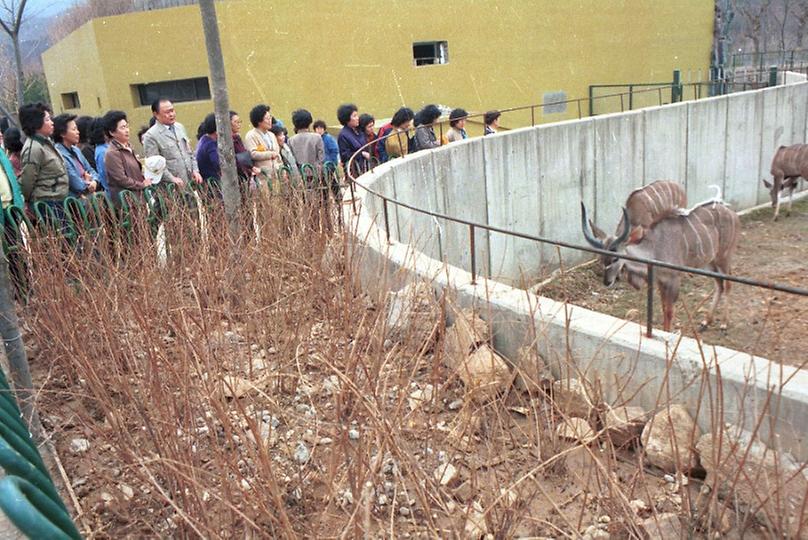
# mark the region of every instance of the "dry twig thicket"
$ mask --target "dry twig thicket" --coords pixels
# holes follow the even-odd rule
[[[142,214],[129,237],[110,227],[75,248],[66,249],[61,241],[38,238],[32,244],[32,295],[23,311],[43,420],[64,459],[87,537],[419,537],[464,538],[537,536],[598,538],[691,533],[699,536],[734,531],[765,536],[768,530],[795,533],[786,502],[768,497],[756,506],[738,498],[718,498],[718,487],[729,481],[747,482],[747,473],[733,468],[705,484],[696,465],[692,477],[649,469],[638,446],[642,426],[629,411],[604,407],[595,388],[583,383],[542,381],[541,359],[528,351],[533,366],[522,373],[497,372],[496,388],[478,391],[491,380],[469,371],[498,362],[486,324],[473,314],[456,310],[450,297],[436,297],[429,286],[409,324],[387,316],[393,297],[370,297],[356,286],[354,260],[341,232],[310,219],[299,197],[274,197],[256,200],[256,212],[246,212],[245,223],[256,224],[234,250],[228,247],[224,211],[215,203],[206,212],[207,234],[200,233],[198,210],[173,206],[165,223],[170,254],[164,267],[157,266],[155,241]],[[686,472],[694,434],[677,432],[673,465]],[[447,312],[456,323],[446,329]]]

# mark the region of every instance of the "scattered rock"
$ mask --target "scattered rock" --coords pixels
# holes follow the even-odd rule
[[[331,395],[339,393],[341,390],[341,385],[339,377],[336,375],[331,375],[324,380],[322,384],[322,388],[323,392],[327,395]]]
[[[404,517],[410,516],[411,512],[409,508],[410,507],[405,506],[400,506],[399,509],[399,514]]]
[[[101,492],[99,496],[105,505],[108,505],[112,503],[115,499],[113,495],[109,493],[104,491],[105,492]]]
[[[514,382],[515,388],[521,391],[526,392],[532,395],[542,392],[545,385],[552,381],[552,376],[543,359],[538,353],[535,346],[524,346],[517,352],[514,364],[516,375]]]
[[[591,525],[585,529],[582,535],[582,540],[610,540],[610,534],[599,525]]]
[[[484,344],[472,353],[455,369],[465,386],[469,396],[474,400],[480,402],[486,401],[496,396],[510,380],[510,371],[504,359],[489,346]]]
[[[457,484],[459,480],[459,475],[456,467],[449,463],[445,463],[437,467],[433,474],[434,478],[440,485],[445,487],[449,486],[450,487]]]
[[[483,344],[490,343],[490,330],[488,324],[472,310],[467,309],[459,310],[452,305],[450,309],[454,317],[454,324],[447,328],[444,343],[445,358],[450,367],[457,369],[470,353]]]
[[[580,380],[573,378],[554,381],[552,385],[552,393],[554,402],[561,412],[570,417],[589,418],[594,407],[594,404],[585,385]]]
[[[432,404],[434,396],[434,385],[428,384],[421,389],[417,389],[410,393],[408,403],[411,410],[414,410],[420,407],[428,407]]]
[[[468,509],[466,515],[466,521],[464,529],[465,535],[464,537],[470,540],[478,540],[488,534],[488,529],[482,507],[479,502],[475,501]]]
[[[723,434],[705,434],[699,440],[696,446],[700,454],[703,466],[707,472],[706,485],[717,488],[719,496],[757,511],[756,517],[784,536],[795,537],[800,530],[803,536],[808,528],[808,516],[802,509],[803,501],[808,490],[808,473],[788,454],[770,449],[758,440],[753,440],[750,434],[729,425]]]
[[[470,501],[473,497],[476,490],[474,489],[470,480],[466,480],[459,485],[453,492],[454,497],[461,502],[466,502]]]
[[[388,499],[387,495],[383,494],[379,494],[377,498],[377,503],[379,506],[383,506],[387,504],[388,500]]]
[[[677,514],[671,513],[665,513],[652,516],[642,521],[641,525],[648,536],[649,540],[665,540],[678,539],[682,538],[683,531],[681,522]]]
[[[71,440],[70,445],[70,451],[74,454],[80,454],[85,452],[90,449],[90,443],[87,439],[83,438],[76,438]]]
[[[395,341],[412,344],[419,349],[429,350],[432,346],[437,333],[435,330],[441,321],[441,311],[432,286],[425,282],[415,282],[396,292],[388,293],[387,326],[389,330],[389,338]]]
[[[604,416],[604,426],[606,436],[610,438],[613,444],[616,448],[620,448],[633,444],[638,441],[644,427],[646,419],[646,413],[641,407],[627,406],[626,407],[608,408]]]
[[[304,464],[308,462],[311,456],[310,451],[304,442],[300,441],[297,445],[294,454],[294,459],[300,464]]]
[[[454,411],[458,410],[463,407],[463,403],[464,403],[462,399],[456,399],[448,404],[448,408],[450,411]]]
[[[647,510],[648,506],[643,500],[639,499],[634,499],[629,502],[629,507],[633,510],[635,514],[639,514]]]
[[[350,429],[348,432],[348,436],[350,440],[358,440],[360,437],[360,432],[356,429]]]
[[[268,382],[268,378],[266,377],[253,381],[240,377],[229,375],[225,375],[222,379],[222,383],[221,387],[223,394],[226,398],[233,398],[238,399],[253,392],[264,389]]]
[[[595,435],[586,419],[572,417],[574,418],[569,418],[558,425],[556,431],[557,435],[560,437],[568,440],[579,441],[586,443],[591,442]]]
[[[333,443],[333,439],[330,437],[321,437],[317,442],[317,444],[322,445],[328,445]]]
[[[667,409],[663,410],[656,414],[645,426],[642,433],[642,443],[649,462],[667,472],[676,472],[677,468],[681,467],[681,472],[686,473],[698,466],[698,456],[695,450],[695,443],[699,435],[699,430],[691,416],[682,405],[672,405]]]
[[[118,487],[122,493],[125,500],[131,500],[134,496],[134,492],[133,488],[126,484],[121,483]]]

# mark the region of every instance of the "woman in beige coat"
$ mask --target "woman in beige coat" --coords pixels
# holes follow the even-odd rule
[[[261,169],[262,173],[273,179],[282,165],[280,147],[274,134],[270,131],[272,120],[269,107],[265,105],[258,105],[250,111],[250,121],[254,127],[246,135],[244,139],[245,148],[249,151],[255,166]]]

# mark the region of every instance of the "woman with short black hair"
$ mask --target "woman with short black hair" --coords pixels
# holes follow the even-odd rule
[[[68,176],[71,194],[78,197],[95,192],[98,185],[98,175],[78,147],[80,136],[76,120],[76,115],[65,113],[54,118],[54,129],[53,138],[56,144],[56,148],[62,156]]]
[[[120,192],[125,190],[140,192],[151,185],[151,181],[144,177],[140,162],[135,155],[129,141],[130,131],[126,114],[119,110],[111,110],[102,117],[102,122],[105,135],[109,142],[109,146],[104,156],[107,181],[113,203],[120,205]],[[162,159],[165,164],[163,156],[152,156],[152,158]]]
[[[69,193],[69,180],[62,157],[50,138],[54,130],[50,107],[43,103],[23,105],[19,110],[19,119],[21,127],[27,137],[21,152],[21,168],[20,183],[25,201],[30,204],[41,200],[52,207],[59,217],[63,217],[64,213],[62,203]]]
[[[15,175],[19,177],[21,173],[21,168],[20,153],[23,147],[22,134],[18,128],[14,127],[10,127],[3,133],[5,148],[14,171]]]
[[[338,120],[343,127],[339,134],[337,142],[338,142],[339,152],[342,163],[347,172],[348,163],[352,156],[358,152],[367,142],[365,134],[359,130],[359,115],[357,106],[353,104],[342,104],[337,111],[337,116]],[[370,154],[366,149],[354,158],[354,174],[365,170]]]
[[[435,135],[433,125],[441,117],[441,111],[436,105],[430,104],[421,109],[415,116],[414,122],[416,127],[415,134],[413,139],[414,151],[436,148],[440,146],[440,143]]]
[[[484,122],[485,126],[484,131],[484,135],[489,135],[497,133],[499,126],[499,120],[501,113],[497,110],[492,110],[485,113],[484,118]]]

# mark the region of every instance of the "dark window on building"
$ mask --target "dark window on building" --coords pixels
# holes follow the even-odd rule
[[[63,109],[67,110],[72,109],[80,109],[80,102],[79,97],[77,92],[70,92],[68,93],[62,93],[61,96],[62,105]]]
[[[174,102],[198,101],[211,99],[210,89],[207,77],[198,78],[158,82],[134,85],[139,106],[148,106],[155,100],[161,97],[165,97]]]
[[[434,41],[432,42],[423,42],[413,43],[413,55],[415,66],[440,64],[444,64],[448,63],[448,41]]]

